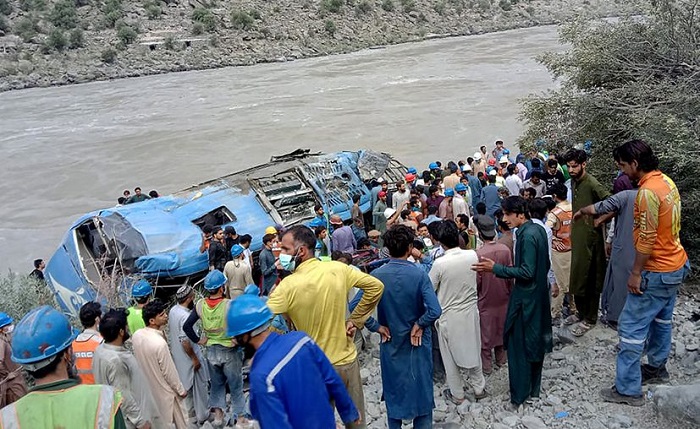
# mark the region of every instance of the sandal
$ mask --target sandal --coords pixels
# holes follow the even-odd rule
[[[571,328],[571,332],[574,336],[579,337],[583,336],[585,334],[593,328],[593,325],[590,325],[584,321],[580,323],[572,329]]]
[[[451,402],[456,405],[461,405],[464,401],[464,399],[460,399],[453,397],[449,388],[446,388],[442,393],[443,397],[447,400]]]
[[[580,322],[581,319],[575,314],[573,314],[569,316],[564,320],[564,325],[568,326]]]

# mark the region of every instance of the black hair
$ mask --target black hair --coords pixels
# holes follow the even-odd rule
[[[487,208],[485,203],[484,202],[480,202],[476,204],[476,210],[477,214],[481,215],[485,215],[486,213]]]
[[[453,220],[446,220],[440,223],[438,231],[438,240],[445,248],[450,249],[455,248],[459,246],[459,231],[456,224]]]
[[[351,254],[336,250],[331,253],[331,260],[336,261],[340,261],[338,260],[343,259],[346,261],[347,265],[351,265],[353,261],[353,258]]]
[[[433,215],[437,213],[438,213],[439,209],[438,207],[434,205],[430,205],[429,207],[428,205],[428,214],[431,215],[431,214]]]
[[[109,309],[102,318],[100,322],[99,331],[105,342],[109,343],[117,339],[119,335],[119,331],[122,330],[127,331],[128,322],[127,321],[127,310],[123,308],[117,309]]]
[[[40,259],[35,259],[33,262],[35,269],[38,269],[43,261],[43,259],[39,258]]]
[[[142,311],[142,315],[145,325],[148,326],[150,325],[150,320],[153,319],[163,312],[167,308],[167,304],[160,299],[156,298],[149,302],[143,307]]]
[[[547,213],[547,203],[541,198],[535,198],[530,201],[528,205],[529,212],[530,212],[530,218],[542,220],[546,217]]]
[[[496,183],[497,177],[498,176],[489,174],[488,177],[488,182],[491,183]]]
[[[40,379],[45,377],[55,372],[58,366],[64,355],[68,349],[66,348],[51,358],[54,358],[48,365],[35,371],[27,370],[27,373],[34,379]]]
[[[441,161],[436,161],[436,163],[438,166],[439,167],[443,166],[442,165]]]
[[[358,203],[360,200],[360,195],[358,194],[354,194],[356,195],[353,195],[352,199],[353,203]]]
[[[577,164],[581,164],[587,161],[588,155],[584,150],[578,149],[571,149],[564,154],[564,158],[567,163],[571,162],[575,162]]]
[[[474,161],[473,157],[467,157],[466,163],[467,165],[471,165]]]
[[[126,198],[124,197],[119,197],[117,201],[118,201],[118,204],[123,205],[125,204],[126,200]]]
[[[428,189],[429,194],[431,195],[438,192],[439,188],[437,185],[430,185]]]
[[[139,187],[135,187],[134,191],[140,191],[143,190]]]
[[[414,239],[413,242],[413,247],[418,250],[421,251],[425,248],[425,244],[423,241],[423,240],[418,239]]]
[[[316,203],[314,207],[314,211],[316,212],[322,208],[322,204],[318,203]]]
[[[529,220],[529,214],[527,200],[519,196],[510,196],[501,202],[501,206],[504,213],[513,214],[523,214]]]
[[[315,250],[316,242],[316,237],[311,229],[306,226],[302,225],[295,225],[286,231],[284,235],[290,234],[295,243],[306,247],[309,251],[313,252]]]
[[[541,163],[541,160],[537,157],[536,157],[532,159],[531,162],[533,168],[537,168],[540,167]]]
[[[484,173],[481,171],[480,170],[477,174],[477,178],[481,180],[484,176]]]
[[[552,195],[561,200],[566,200],[568,196],[568,190],[566,186],[560,183],[555,183],[549,188],[548,192]]]
[[[513,164],[509,164],[506,169],[509,175],[513,175],[515,172],[515,168],[517,167]]]
[[[547,166],[551,168],[555,168],[558,167],[558,163],[556,159],[548,159],[547,164]]]
[[[149,196],[152,198],[158,198],[160,196],[158,192],[156,190],[153,190],[149,191]]]
[[[210,234],[211,233],[213,229],[211,225],[205,224],[202,228],[203,233],[208,234]]]
[[[363,237],[358,240],[357,241],[357,247],[358,249],[362,249],[363,247],[370,246],[371,248],[371,243],[368,238],[364,237]]]
[[[265,245],[272,241],[276,236],[276,234],[265,234],[262,239],[263,246],[264,245]]]
[[[134,300],[139,304],[144,304],[148,302],[151,297],[150,295],[146,295],[146,296],[139,297],[135,297]]]
[[[411,210],[407,209],[401,210],[400,217],[405,220],[410,216],[411,212]]]
[[[423,227],[428,227],[428,224],[423,223],[425,222],[420,222],[417,227],[417,229],[419,229]]]
[[[543,197],[543,199],[547,205],[547,210],[549,211],[553,210],[556,206],[557,204],[555,200],[551,196],[547,195],[548,196]]]
[[[320,225],[322,226],[317,226],[314,231],[315,236],[318,237],[325,231],[327,230],[326,226]]]
[[[97,318],[101,316],[102,312],[100,303],[91,301],[84,304],[80,309],[79,314],[79,318],[82,325],[85,328],[91,327],[95,325]]]
[[[537,192],[535,188],[533,188],[531,187],[526,189],[523,191],[529,194],[531,199],[532,199],[536,198],[537,194]]]
[[[251,243],[252,239],[252,236],[248,234],[244,234],[239,237],[239,244]]]
[[[435,221],[428,224],[428,229],[429,233],[435,240],[439,241],[439,226],[444,222],[442,221]]]
[[[431,179],[431,172],[428,170],[424,170],[422,173],[422,178],[425,183],[429,183]]]
[[[218,233],[218,232],[224,230],[220,227],[222,226],[214,226],[212,229],[212,234],[214,235]]]
[[[616,162],[623,162],[630,163],[633,161],[637,161],[639,170],[646,173],[652,171],[657,170],[659,166],[659,162],[658,157],[654,154],[652,149],[645,141],[636,139],[637,140],[631,140],[617,147],[613,151],[613,157]]]
[[[468,226],[469,224],[469,216],[463,213],[457,215],[457,217],[463,225]]]
[[[497,223],[499,228],[503,231],[510,231],[510,228],[507,223],[503,221],[503,212],[501,209],[497,209],[494,214]]]
[[[531,172],[530,178],[537,177],[539,179],[541,179],[542,175],[540,171],[539,171],[536,170]]]
[[[388,248],[389,253],[392,257],[397,258],[405,256],[408,251],[409,247],[413,242],[415,235],[413,231],[410,227],[403,225],[395,225],[385,232],[383,239],[384,241],[384,246]]]

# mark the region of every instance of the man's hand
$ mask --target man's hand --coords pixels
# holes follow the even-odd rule
[[[377,331],[380,334],[382,343],[387,342],[391,340],[391,334],[387,326],[380,326]]]
[[[558,284],[555,283],[552,287],[551,291],[551,295],[553,298],[557,298],[558,297],[560,293],[560,289],[558,285]]]
[[[493,268],[495,264],[496,263],[492,260],[484,257],[482,257],[480,262],[477,263],[472,265],[471,269],[478,272],[493,272]]]
[[[605,254],[607,259],[609,259],[611,255],[612,245],[613,244],[609,243],[606,242],[604,247],[605,249]]]
[[[357,329],[357,328],[353,322],[351,321],[347,321],[346,324],[346,334],[348,337],[352,337],[354,336]]]
[[[413,328],[412,328],[410,336],[411,344],[416,347],[421,346],[422,342],[422,338],[423,330],[419,325],[415,324],[414,324]]]
[[[203,334],[200,338],[199,342],[196,344],[202,345],[206,345],[208,341],[208,338],[204,335]]]
[[[581,211],[583,210],[579,210],[575,212],[573,216],[573,220],[577,221],[578,220],[582,218],[582,217],[586,215],[586,214]]]
[[[195,372],[199,370],[201,367],[201,363],[197,357],[192,358],[192,362],[193,368]]]
[[[636,295],[642,295],[643,293],[641,290],[641,274],[637,273],[631,273],[628,279],[627,287],[629,292]]]
[[[185,398],[187,397],[187,391],[183,391],[183,392],[178,394],[179,397],[184,399]]]

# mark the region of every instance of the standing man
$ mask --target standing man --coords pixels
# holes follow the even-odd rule
[[[438,216],[442,219],[446,219],[454,220],[453,209],[454,188],[447,188],[444,193],[445,197],[440,204],[438,211]]]
[[[364,408],[364,397],[357,353],[353,340],[356,329],[361,329],[382,296],[383,286],[379,280],[340,262],[321,262],[314,257],[315,239],[314,234],[305,226],[293,226],[282,236],[280,262],[283,268],[293,274],[284,278],[270,296],[268,306],[274,314],[287,314],[297,329],[308,333],[324,352],[334,366],[347,388],[363,420],[365,415]],[[364,291],[363,298],[346,320],[347,299],[348,294],[354,286]],[[351,426],[355,428],[366,428],[365,422]]]
[[[506,363],[506,354],[503,341],[503,329],[505,325],[508,303],[513,284],[512,280],[499,278],[489,272],[478,272],[477,277],[478,305],[481,334],[481,357],[483,373],[487,375],[492,373],[494,357],[492,351],[495,352],[495,361],[497,366],[502,368]],[[480,216],[477,221],[478,234],[483,243],[482,247],[476,251],[479,260],[486,258],[492,260],[497,263],[508,267],[512,265],[512,252],[508,247],[501,243],[496,242],[495,222],[487,216]]]
[[[213,228],[212,232],[213,236],[208,249],[209,267],[210,271],[215,269],[223,272],[226,262],[230,261],[230,253],[226,248],[225,237],[224,232],[221,227],[218,226]]]
[[[491,170],[491,171],[488,175],[488,185],[482,188],[481,196],[481,200],[486,206],[486,214],[491,217],[495,219],[495,212],[500,208],[501,200],[496,183],[497,172],[495,170]]]
[[[681,198],[675,183],[658,169],[658,159],[648,144],[640,140],[632,140],[615,149],[612,155],[625,174],[640,184],[634,208],[634,245],[636,252],[635,261],[628,282],[629,295],[619,320],[618,329],[620,338],[615,385],[600,392],[605,401],[643,406],[642,384],[669,380],[669,375],[665,366],[671,348],[672,334],[672,320],[677,292],[690,270],[689,261],[680,240],[681,218]],[[640,366],[642,354],[646,350],[648,364]]]
[[[240,239],[234,227],[229,225],[225,227],[224,232],[224,240],[226,251],[230,252],[233,246],[239,243]]]
[[[247,263],[244,251],[245,249],[239,244],[235,244],[231,249],[232,260],[226,263],[224,271],[227,280],[226,283],[226,298],[234,298],[244,293],[245,288],[247,285],[254,284],[251,266]]]
[[[252,416],[258,421],[263,429],[323,429],[336,427],[333,405],[337,408],[342,421],[348,426],[359,422],[361,418],[341,379],[323,352],[307,334],[297,331],[282,335],[270,331],[270,326],[273,315],[263,301],[257,296],[246,294],[233,301],[227,311],[227,335],[235,337],[237,343],[256,352],[249,373],[250,388],[250,407]]]
[[[44,282],[45,280],[44,273],[43,272],[45,268],[45,263],[43,259],[36,259],[33,263],[34,269],[29,275],[29,277],[37,281],[39,281]]]
[[[125,204],[128,204],[140,202],[150,199],[151,198],[147,195],[143,194],[141,188],[137,186],[134,190],[135,193],[126,200]]]
[[[232,300],[225,299],[225,277],[220,271],[214,270],[205,277],[204,287],[209,296],[204,299],[199,300],[183,325],[183,330],[187,336],[193,343],[206,346],[207,361],[211,383],[211,391],[209,397],[209,407],[214,413],[214,426],[221,427],[225,424],[226,396],[226,384],[230,392],[234,420],[245,421],[245,400],[243,394],[242,368],[243,364],[243,350],[235,345],[232,338],[226,334],[226,310]],[[201,319],[202,333],[201,338],[194,330],[195,323]],[[301,227],[310,231],[307,226]]]
[[[459,215],[463,214],[468,216],[470,213],[469,206],[471,197],[468,195],[469,189],[467,186],[459,182],[455,187],[454,191],[456,195],[453,198],[452,204],[453,212],[453,219],[456,220]]]
[[[566,180],[563,174],[559,169],[559,165],[556,159],[550,158],[546,162],[547,168],[545,172],[541,177],[545,184],[546,190],[546,194],[551,195],[551,189],[555,184],[559,184],[564,185]]]
[[[364,214],[360,206],[361,194],[356,194],[352,196],[353,205],[351,209],[352,227],[353,233],[357,241],[362,238],[366,238],[366,234],[364,222]]]
[[[5,313],[0,313],[0,380],[0,409],[16,401],[27,394],[27,388],[21,366],[12,361],[11,356],[12,352],[11,345],[11,335],[14,329],[13,320],[10,316]]]
[[[263,247],[259,255],[259,259],[260,269],[262,273],[262,291],[263,295],[268,295],[276,283],[278,278],[278,273],[276,263],[276,259],[272,250],[278,237],[274,234],[265,234],[262,239]]]
[[[593,219],[586,217],[572,222],[571,234],[572,252],[571,256],[572,262],[570,280],[570,290],[574,294],[576,306],[578,310],[580,323],[571,330],[573,335],[582,336],[597,323],[600,297],[603,287],[606,268],[604,237],[603,228],[594,226]],[[573,199],[572,210],[575,212],[588,205],[594,204],[607,198],[610,194],[596,179],[586,172],[587,153],[579,149],[571,149],[565,156],[572,182],[573,190]],[[567,319],[568,324],[577,320],[575,315]]]
[[[508,190],[510,195],[518,196],[523,188],[523,182],[518,175],[518,167],[514,164],[509,164],[506,169],[508,174],[505,180],[505,186]]]
[[[507,351],[510,389],[511,408],[516,409],[529,398],[536,398],[540,397],[542,370],[545,354],[552,351],[552,341],[551,318],[549,308],[549,291],[547,275],[549,270],[548,246],[546,233],[544,229],[530,221],[526,200],[517,196],[511,196],[503,201],[504,220],[511,229],[517,228],[514,263],[513,267],[497,264],[492,260],[485,257],[471,267],[478,272],[493,272],[498,278],[515,278],[515,284],[510,296],[504,331],[504,342]]]
[[[434,261],[429,275],[443,311],[437,323],[440,350],[445,369],[448,388],[443,393],[444,398],[458,405],[464,402],[465,394],[460,368],[465,369],[468,375],[469,383],[474,391],[474,399],[486,398],[485,381],[482,371],[481,354],[481,342],[476,273],[465,268],[479,262],[474,250],[463,250],[459,248],[459,240],[457,226],[452,220],[445,220],[439,226],[437,238],[445,250],[444,255]]]
[[[98,302],[91,301],[83,305],[79,312],[80,321],[84,329],[72,344],[77,372],[82,384],[95,384],[92,367],[93,357],[94,351],[103,340],[99,332],[98,332],[100,320],[102,313],[101,306]]]
[[[80,385],[73,368],[73,355],[71,344],[78,334],[65,316],[49,306],[42,306],[33,309],[23,317],[13,332],[12,341],[12,360],[22,366],[35,381],[35,386],[24,397],[0,410],[0,427],[9,428],[53,429],[62,427],[67,428],[94,428],[108,426],[115,429],[126,428],[121,409],[121,394],[110,386],[100,385]]]
[[[152,390],[156,404],[165,424],[175,425],[176,428],[185,428],[187,424],[186,414],[184,407],[183,400],[186,396],[187,392],[180,380],[162,329],[168,322],[167,305],[158,299],[154,299],[143,307],[143,318],[147,326],[133,334],[132,341],[134,354],[139,363]]]
[[[384,242],[391,256],[390,262],[373,271],[372,275],[380,280],[385,285],[384,293],[378,305],[378,331],[381,335],[380,355],[383,396],[386,403],[389,429],[401,429],[402,420],[412,420],[414,429],[432,428],[432,411],[434,407],[433,391],[432,338],[430,326],[441,316],[441,309],[427,273],[415,264],[407,260],[413,249],[414,232],[409,228],[398,224],[386,232]]]
[[[330,223],[333,229],[333,232],[331,236],[332,251],[340,251],[340,252],[353,254],[357,247],[356,239],[350,226],[345,226],[340,216],[338,215],[332,215],[330,219]]]
[[[374,204],[373,215],[375,224],[375,228],[382,234],[386,232],[387,226],[387,220],[384,213],[387,208],[386,200],[387,196],[387,192],[383,190],[378,193],[378,201]]]
[[[480,181],[475,176],[475,174],[471,167],[465,166],[464,170],[466,174],[463,176],[467,178],[469,189],[470,187],[472,197],[471,202],[471,206],[473,211],[475,211],[476,206],[481,200],[481,196],[482,186]]]
[[[451,164],[449,167],[450,174],[445,178],[443,182],[445,190],[449,189],[453,189],[460,181],[461,176],[461,172],[458,173],[459,167],[455,164]]]
[[[392,204],[391,208],[395,210],[400,211],[404,205],[404,203],[408,202],[410,198],[410,192],[406,189],[406,185],[404,181],[400,181],[396,183],[397,190],[393,193],[391,202]]]
[[[105,314],[100,323],[100,333],[105,341],[95,349],[93,361],[93,369],[96,383],[111,386],[119,391],[122,396],[122,409],[127,429],[158,429],[163,426],[149,385],[142,370],[132,352],[123,345],[130,338],[127,326],[127,315],[125,309],[110,309]]]
[[[142,313],[142,309],[150,300],[153,290],[149,282],[145,279],[141,279],[135,283],[132,288],[132,297],[135,301],[135,305],[129,308],[128,315],[128,323],[130,334],[132,335],[137,331],[145,327],[146,326],[143,320]]]
[[[487,163],[482,153],[480,152],[475,152],[473,156],[474,161],[472,167],[475,178],[479,173],[486,174],[486,169]]]
[[[546,225],[550,227],[553,233],[551,258],[552,266],[557,282],[557,289],[552,290],[551,315],[555,325],[560,325],[564,296],[569,293],[569,289],[571,266],[571,253],[572,246],[571,239],[572,207],[570,203],[567,199],[568,189],[562,184],[554,184],[549,192],[551,193],[556,203],[555,207],[547,216]]]
[[[177,304],[172,307],[169,312],[168,323],[169,338],[173,360],[181,382],[187,393],[185,400],[185,406],[189,416],[194,415],[200,425],[207,421],[210,414],[208,406],[208,390],[209,378],[208,369],[199,344],[192,342],[186,335],[183,328],[194,306],[194,291],[191,286],[185,285],[177,290],[176,294]]]
[[[523,182],[522,189],[534,189],[536,192],[535,198],[539,198],[543,197],[546,193],[546,186],[545,182],[541,179],[542,173],[538,171],[533,171],[529,179]]]

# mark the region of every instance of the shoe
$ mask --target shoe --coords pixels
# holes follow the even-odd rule
[[[615,386],[601,390],[600,395],[604,401],[614,403],[624,404],[637,407],[640,407],[644,405],[644,397],[640,395],[641,396],[631,396],[620,394],[617,390]]]
[[[480,393],[474,393],[474,397],[476,400],[480,400],[485,398],[489,395],[488,394],[486,390],[484,390]]]
[[[657,368],[647,364],[643,364],[641,367],[642,385],[651,384],[662,384],[668,382],[670,378],[670,376],[665,366],[665,365]]]
[[[212,423],[214,427],[220,428],[224,426],[224,414],[222,410],[218,408],[216,408],[213,414],[214,414],[214,419]]]
[[[461,399],[453,397],[449,388],[443,390],[442,395],[444,399],[451,402],[456,405],[461,405],[464,401],[466,399]]]

